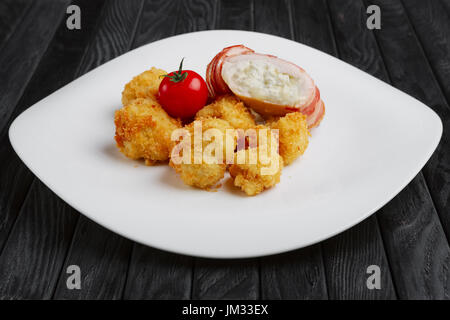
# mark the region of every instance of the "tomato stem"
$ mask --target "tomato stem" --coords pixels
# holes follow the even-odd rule
[[[166,77],[171,79],[169,80],[176,83],[181,82],[188,76],[187,72],[183,72],[182,67],[184,59],[184,57],[183,57],[180,64],[179,68],[180,69],[172,74],[174,75],[162,75],[162,77]]]

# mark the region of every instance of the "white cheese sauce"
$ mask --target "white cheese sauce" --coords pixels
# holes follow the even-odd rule
[[[287,105],[294,105],[302,103],[301,84],[301,79],[295,78],[285,73],[280,72],[275,66],[262,60],[244,60],[233,64],[229,67],[223,70],[224,79],[229,79],[244,95],[276,104]]]

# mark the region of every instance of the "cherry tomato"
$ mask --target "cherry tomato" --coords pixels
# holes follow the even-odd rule
[[[165,76],[159,87],[159,100],[162,106],[169,115],[176,118],[187,119],[192,118],[199,110],[205,106],[208,96],[208,91],[206,83],[202,77],[196,72],[189,70],[182,70],[183,60],[181,60],[179,71],[172,72]]]

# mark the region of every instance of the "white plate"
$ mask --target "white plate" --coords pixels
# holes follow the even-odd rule
[[[381,81],[329,55],[290,40],[258,33],[238,31],[208,31],[181,35],[152,43],[137,49],[107,63],[69,84],[28,109],[15,120],[9,132],[12,145],[25,164],[54,192],[77,210],[98,223],[128,238],[157,248],[190,255],[225,258],[250,257],[277,253],[310,245],[335,235],[358,223],[379,209],[407,185],[426,163],[437,146],[442,133],[442,122],[434,112],[422,103]],[[226,183],[218,192],[206,192],[185,186],[169,166],[146,167],[142,163],[126,159],[115,147],[113,118],[115,110],[121,107],[121,94],[124,84],[137,74],[154,66],[170,71],[177,69],[180,59],[185,56],[185,67],[204,74],[209,60],[224,47],[241,43],[259,52],[272,54],[300,65],[311,75],[320,89],[326,105],[326,115],[320,127],[313,130],[309,147],[304,156],[285,169],[278,186],[255,197],[246,197]]]

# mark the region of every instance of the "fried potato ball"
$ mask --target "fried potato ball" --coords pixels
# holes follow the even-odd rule
[[[245,106],[236,96],[232,95],[225,95],[220,97],[212,103],[206,106],[196,113],[196,119],[201,119],[205,118],[214,117],[222,119],[228,122],[235,128],[246,129],[255,126],[255,121],[252,114]]]
[[[239,188],[249,196],[253,196],[258,194],[265,190],[274,186],[280,182],[280,178],[283,166],[283,158],[276,152],[269,152],[263,151],[263,154],[266,154],[265,161],[261,155],[261,147],[239,150],[236,154],[235,163],[229,167],[229,172],[235,186]],[[239,160],[239,157],[240,157],[246,161]]]
[[[159,104],[156,100],[152,99],[137,98],[121,109],[115,112],[115,118],[116,132],[115,139],[118,147],[123,154],[132,159],[145,159],[146,165],[151,165],[156,162],[168,160],[172,144],[171,139],[171,135],[174,130],[181,127],[181,122],[170,117]]]
[[[191,135],[187,142],[186,148],[190,149],[190,160],[188,156],[186,161],[176,163],[175,153],[179,154],[180,158],[183,156],[184,150],[181,143],[186,143],[184,139],[173,148],[170,164],[180,176],[184,183],[187,185],[203,189],[208,189],[214,186],[223,178],[226,171],[226,154],[227,142],[230,145],[228,147],[232,154],[235,147],[235,142],[232,137],[228,142],[226,137],[227,133],[232,135],[233,127],[227,121],[215,118],[207,118],[194,121],[183,128]],[[221,158],[214,161],[216,155],[215,153],[217,149],[208,147],[209,146],[215,146],[214,142],[216,138],[212,136],[210,141],[208,135],[210,129],[215,129],[222,139],[222,144],[218,143],[218,149],[222,153]],[[194,141],[194,132],[196,125],[198,129],[201,124],[202,142],[197,146]],[[195,163],[195,156],[196,152],[201,155],[200,163]],[[177,150],[178,146],[180,146],[180,150]],[[196,130],[195,134],[199,134]]]
[[[305,152],[308,146],[309,140],[309,133],[307,125],[306,116],[298,112],[290,113],[282,117],[269,118],[266,123],[272,129],[279,129],[279,152],[283,159],[285,165],[288,165]]]
[[[125,106],[129,104],[132,101],[137,98],[151,98],[155,99],[157,95],[162,78],[161,76],[167,74],[167,72],[163,70],[152,67],[151,69],[144,72],[134,77],[131,81],[126,84],[124,89],[122,93],[122,104]]]
[[[272,138],[277,140],[275,142],[277,143],[275,147],[278,153],[279,152],[278,147],[279,149],[278,142],[278,135],[273,134],[270,127],[263,124],[260,124],[255,126],[244,131],[245,136],[246,140],[246,148],[255,148],[259,146],[264,143],[266,143],[268,148],[270,148],[271,140]],[[238,144],[238,151],[242,149],[242,145]],[[238,134],[242,134],[242,131],[237,130]],[[237,139],[242,138],[240,135]],[[240,142],[242,143],[242,141],[237,141]]]

